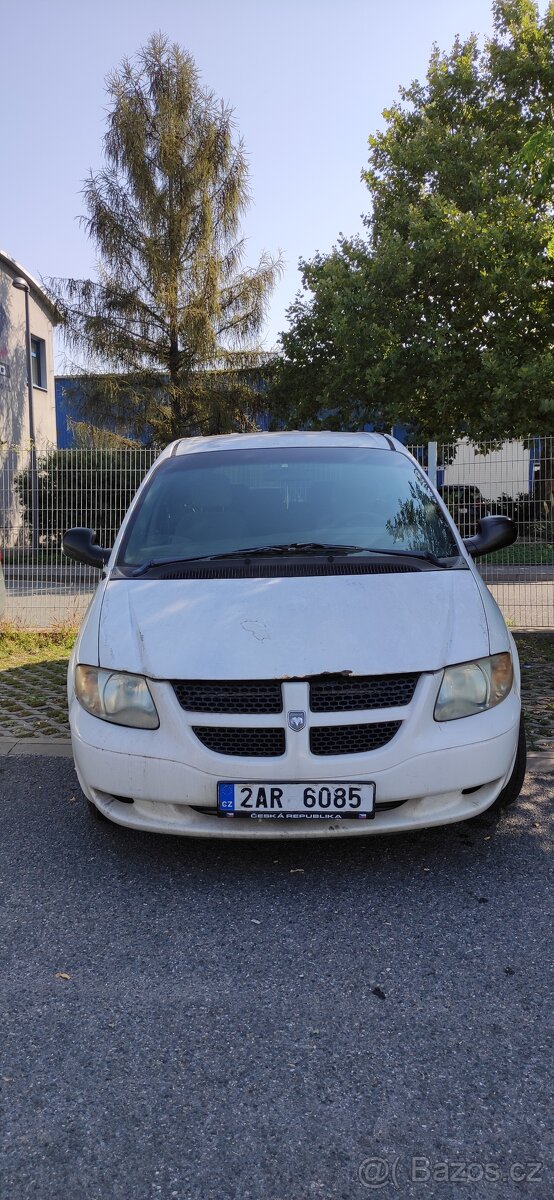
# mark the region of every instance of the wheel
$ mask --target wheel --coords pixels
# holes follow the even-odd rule
[[[521,791],[525,777],[527,756],[526,747],[526,738],[523,714],[520,719],[518,742],[514,767],[511,776],[492,807],[502,809],[514,803],[517,799]]]

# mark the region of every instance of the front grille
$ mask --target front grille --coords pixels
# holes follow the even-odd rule
[[[310,729],[310,748],[313,755],[343,755],[361,753],[376,749],[388,743],[394,736],[400,727],[401,722],[383,722],[379,723],[332,726],[315,726]]]
[[[283,708],[281,684],[277,681],[174,681],[172,685],[180,705],[183,709],[198,712],[248,714],[257,714],[280,713]]]
[[[283,729],[277,728],[239,728],[201,726],[192,728],[196,736],[208,749],[223,755],[270,758],[280,756],[285,753],[285,733]]]
[[[311,712],[342,712],[404,706],[411,702],[419,678],[417,674],[357,677],[338,675],[328,675],[309,679]],[[282,689],[280,680],[190,681],[172,681],[178,702],[185,711],[215,713],[262,714],[279,713],[283,711]]]
[[[313,712],[334,712],[376,709],[407,705],[411,702],[419,676],[415,674],[360,677],[328,676],[312,679],[310,683],[310,707]]]

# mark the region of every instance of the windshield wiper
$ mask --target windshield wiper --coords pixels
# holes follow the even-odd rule
[[[418,558],[430,562],[434,565],[444,569],[447,565],[430,550],[411,550],[367,548],[368,552],[376,554],[406,558]]]
[[[208,555],[199,555],[162,559],[151,559],[133,569],[131,573],[133,577],[140,577],[152,569],[195,562],[212,561],[234,558],[246,558],[265,555],[324,554],[330,557],[355,553],[424,559],[443,569],[446,565],[430,551],[415,550],[411,551],[365,547],[357,545],[310,542],[296,542],[240,548]]]
[[[415,551],[366,547],[354,544],[339,544],[312,542],[297,542],[240,549],[203,557],[208,560],[236,557],[246,557],[265,554],[325,554],[331,557],[335,554],[369,554],[378,556],[382,555],[422,559],[442,568],[446,565],[429,550],[413,550]]]
[[[235,557],[248,557],[266,554],[302,554],[306,553],[321,554],[347,554],[361,551],[363,548],[356,545],[312,542],[295,542],[289,543],[264,545],[220,553],[205,557],[215,559],[219,559]]]

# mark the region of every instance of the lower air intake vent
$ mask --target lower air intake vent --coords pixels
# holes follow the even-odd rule
[[[214,752],[225,755],[249,757],[277,757],[285,754],[285,734],[283,729],[277,728],[238,728],[201,726],[192,728],[195,735],[206,747]]]
[[[310,750],[315,755],[343,755],[361,753],[376,749],[386,744],[393,738],[400,727],[401,722],[383,722],[379,723],[332,726],[315,726],[310,729]]]

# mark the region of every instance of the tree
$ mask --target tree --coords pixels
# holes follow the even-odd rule
[[[364,239],[341,239],[331,254],[302,265],[304,291],[289,311],[291,328],[282,335],[283,361],[277,371],[276,394],[289,397],[289,420],[318,422],[322,413],[334,411],[334,421],[346,427],[377,418],[389,425],[398,420],[415,423],[423,435],[449,440],[465,434],[478,441],[554,430],[554,240],[553,174],[544,158],[554,136],[554,1],[541,19],[534,0],[497,0],[493,7],[494,34],[481,51],[476,36],[456,41],[449,55],[434,49],[425,81],[400,90],[400,101],[384,112],[385,129],[369,138],[369,165],[364,175],[372,201]]]
[[[252,376],[262,357],[250,345],[263,323],[266,304],[281,264],[264,255],[255,270],[243,268],[245,245],[239,235],[240,220],[249,202],[247,166],[243,143],[235,138],[232,110],[201,88],[193,58],[160,35],[152,37],[134,61],[125,60],[106,82],[111,104],[104,141],[105,167],[89,175],[84,188],[86,232],[98,248],[98,280],[50,280],[50,289],[63,313],[65,338],[70,351],[84,352],[90,373],[99,368],[103,375],[101,392],[97,387],[90,417],[97,422],[103,407],[118,418],[125,430],[137,433],[146,422],[157,440],[248,425],[252,396]]]

